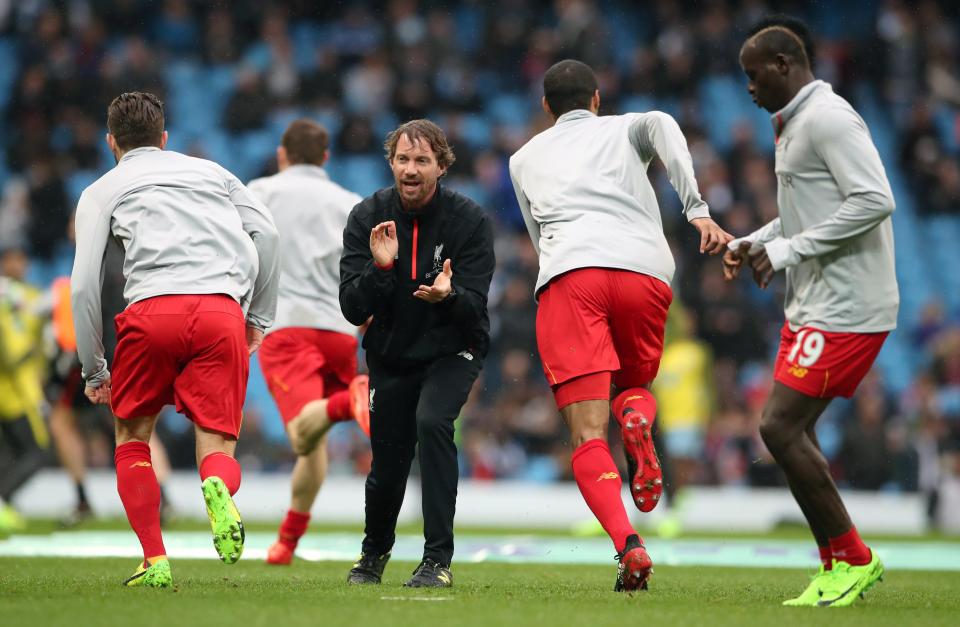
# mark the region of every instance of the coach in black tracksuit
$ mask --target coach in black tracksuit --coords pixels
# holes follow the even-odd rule
[[[340,303],[345,318],[358,325],[370,322],[362,340],[370,373],[370,414],[372,465],[366,484],[366,526],[361,557],[347,578],[350,583],[379,583],[395,539],[395,528],[417,443],[421,472],[425,545],[424,558],[406,586],[444,587],[453,584],[449,567],[454,551],[453,526],[458,477],[457,451],[454,442],[454,423],[482,366],[489,342],[487,295],[495,264],[491,223],[481,207],[463,195],[437,184],[455,158],[441,129],[427,120],[414,120],[391,132],[385,145],[396,184],[363,200],[351,212],[344,234],[344,249],[341,261]]]

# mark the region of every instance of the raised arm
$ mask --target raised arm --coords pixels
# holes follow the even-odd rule
[[[372,227],[364,224],[358,216],[356,207],[350,214],[343,235],[343,251],[340,263],[340,298],[341,310],[345,318],[353,324],[359,326],[365,323],[376,311],[379,306],[390,301],[397,284],[396,273],[392,262],[386,265],[376,265],[371,251]],[[386,228],[381,228],[379,236],[383,239],[389,237]],[[396,238],[395,229],[391,235]]]
[[[717,254],[724,251],[725,245],[734,238],[719,227],[711,218],[707,204],[701,197],[693,169],[692,159],[685,139],[678,124],[670,115],[657,111],[635,115],[636,119],[630,127],[630,140],[646,162],[658,157],[664,166],[671,184],[677,192],[683,205],[683,212],[688,222],[701,233],[700,253]]]
[[[687,220],[710,217],[708,206],[700,194],[694,172],[692,160],[686,141],[679,126],[671,116],[665,113],[655,111],[636,115],[638,119],[630,126],[630,139],[646,162],[656,157],[662,162],[672,185],[680,197]]]

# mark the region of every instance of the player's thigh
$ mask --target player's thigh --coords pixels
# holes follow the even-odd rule
[[[612,271],[611,331],[613,342],[620,364],[620,369],[614,376],[614,384],[619,388],[637,387],[646,385],[656,377],[663,352],[666,318],[672,299],[672,292],[669,286],[661,280],[643,274],[626,271]]]
[[[612,336],[609,316],[608,277],[609,269],[585,268],[572,271],[552,280],[540,294],[536,322],[537,345],[548,384],[554,386],[584,375],[604,371],[617,371],[620,367]]]
[[[786,444],[804,436],[805,432],[812,427],[832,399],[815,397],[783,384],[779,381],[775,381],[762,414],[760,432],[767,444]]]
[[[326,390],[323,369],[327,363],[325,355],[315,340],[313,329],[297,328],[280,329],[267,335],[258,353],[261,369],[270,392],[280,412],[282,419],[287,423],[297,417],[307,403],[324,398],[330,393]]]
[[[318,331],[318,344],[325,357],[325,362],[321,370],[324,383],[326,397],[348,389],[350,383],[357,373],[358,365],[357,351],[358,343],[355,336],[331,331]]]
[[[179,356],[183,348],[181,331],[186,319],[184,315],[153,315],[141,313],[149,301],[134,304],[115,318],[117,344],[111,369],[111,409],[117,418],[130,419],[157,414],[163,406],[173,401],[173,383],[177,376]]]
[[[245,338],[245,323],[238,305],[235,311],[197,311],[192,321],[193,329],[190,352],[183,368],[174,383],[174,395],[177,408],[203,430],[220,434],[234,439],[239,435],[249,370],[249,356]]]
[[[882,347],[888,333],[839,333],[823,331],[812,327],[802,327],[794,331],[785,323],[781,331],[781,341],[775,365],[774,379],[790,388],[812,397],[829,399],[838,396],[851,397],[860,383],[869,371]]]

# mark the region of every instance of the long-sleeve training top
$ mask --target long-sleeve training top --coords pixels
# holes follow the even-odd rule
[[[748,236],[729,243],[732,250],[744,240],[763,244],[775,270],[786,269],[785,315],[792,328],[810,326],[829,332],[882,332],[895,328],[900,296],[895,274],[894,245],[891,215],[896,207],[882,163],[863,120],[846,100],[835,94],[829,84],[818,80],[804,86],[782,110],[771,116],[776,135],[775,168],[778,181],[779,217]]]
[[[123,272],[126,281],[124,297],[128,305],[154,296],[182,294],[225,294],[237,300],[246,312],[247,324],[262,329],[270,328],[275,316],[280,267],[277,231],[268,209],[234,176],[214,162],[152,147],[142,147],[128,151],[115,167],[83,191],[75,216],[76,252],[71,280],[72,303],[78,351],[86,384],[96,388],[108,375],[102,341],[101,294],[104,256],[109,236],[114,236],[125,250]]]
[[[363,198],[331,181],[323,168],[314,165],[299,164],[288,167],[276,175],[257,179],[249,183],[249,189],[269,207],[280,235],[281,274],[276,321],[269,332],[289,327],[307,327],[355,335],[357,328],[344,318],[339,304],[340,260],[343,249],[343,233],[350,212]]]
[[[509,169],[517,198],[530,235],[539,254],[540,268],[536,286],[537,293],[554,277],[578,268],[599,267],[629,270],[652,276],[670,284],[676,265],[663,232],[660,211],[654,190],[647,176],[647,169],[654,157],[659,157],[682,202],[686,220],[709,217],[709,210],[699,193],[687,144],[675,120],[665,113],[651,112],[599,117],[586,110],[573,110],[559,117],[554,126],[534,137],[511,157]]]

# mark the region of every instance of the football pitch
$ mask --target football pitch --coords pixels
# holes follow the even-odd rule
[[[314,530],[302,543],[304,557],[289,567],[268,567],[261,559],[274,534],[265,528],[250,531],[243,560],[230,567],[215,561],[208,534],[192,528],[166,533],[175,582],[173,590],[124,589],[118,583],[134,571],[138,548],[131,532],[112,526],[99,529],[14,536],[0,542],[0,625],[136,625],[325,626],[340,625],[615,625],[810,625],[827,619],[834,625],[957,625],[960,614],[960,544],[940,539],[927,541],[879,540],[874,543],[889,568],[886,579],[851,609],[783,608],[779,602],[802,591],[812,562],[808,541],[798,537],[649,539],[647,543],[657,564],[649,592],[627,595],[611,592],[616,572],[611,549],[605,538],[575,538],[559,534],[523,534],[459,533],[452,590],[408,590],[401,586],[413,570],[422,539],[406,530],[399,539],[381,587],[348,587],[344,580],[361,537],[355,530]],[[118,557],[76,557],[107,554]]]

